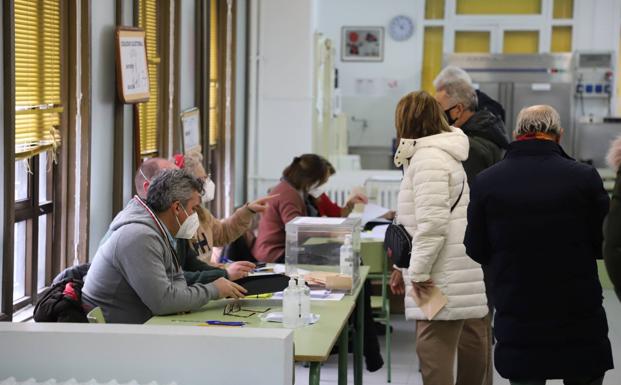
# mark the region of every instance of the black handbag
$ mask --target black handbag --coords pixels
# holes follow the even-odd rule
[[[394,266],[401,268],[409,268],[412,246],[412,237],[403,225],[394,223],[388,225],[385,235],[384,244],[384,248],[387,255],[392,261]],[[450,210],[451,214],[454,211],[462,196],[465,182],[462,182],[462,187],[459,195],[456,201],[452,206]]]

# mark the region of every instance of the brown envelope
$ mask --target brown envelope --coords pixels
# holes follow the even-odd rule
[[[437,286],[433,286],[430,291],[421,297],[418,297],[413,289],[412,289],[410,294],[416,303],[426,316],[428,320],[432,320],[448,302],[448,299],[441,291]]]

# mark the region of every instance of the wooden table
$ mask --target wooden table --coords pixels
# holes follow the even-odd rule
[[[354,384],[362,385],[364,330],[364,283],[369,271],[369,267],[361,265],[359,282],[352,295],[347,295],[340,301],[311,301],[311,312],[321,315],[319,321],[313,325],[294,329],[294,356],[296,362],[310,362],[309,384],[319,385],[321,364],[327,360],[332,349],[338,340],[339,351],[338,376],[338,384],[343,385],[347,384],[348,324],[348,320],[355,309],[354,361]],[[282,328],[282,324],[261,321],[257,314],[247,318],[241,318],[229,315],[223,315],[224,307],[233,300],[217,300],[209,303],[199,310],[191,313],[178,315],[152,317],[146,324],[153,325],[186,325],[190,326],[210,320],[235,321],[243,320],[248,324],[244,327],[255,328]],[[262,299],[246,299],[241,301],[242,308],[253,308],[258,309],[270,307],[272,311],[282,311],[282,302],[278,300]],[[327,270],[326,266],[300,266],[308,270]]]

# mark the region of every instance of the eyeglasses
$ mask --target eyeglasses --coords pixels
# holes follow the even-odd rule
[[[242,308],[239,302],[233,302],[226,305],[222,314],[226,316],[231,316],[243,318],[248,318],[258,313],[265,313],[272,309],[270,308]]]

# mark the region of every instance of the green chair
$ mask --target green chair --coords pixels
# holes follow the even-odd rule
[[[385,333],[386,343],[387,373],[387,382],[391,383],[391,341],[390,308],[390,302],[388,296],[388,283],[390,272],[390,264],[383,248],[383,241],[379,240],[361,241],[361,258],[364,265],[369,266],[370,270],[367,279],[372,281],[381,282],[381,296],[371,296],[371,307],[374,313],[374,319],[385,324],[386,329]]]
[[[87,318],[90,324],[91,323],[106,323],[103,313],[100,307],[95,307],[87,314]]]

